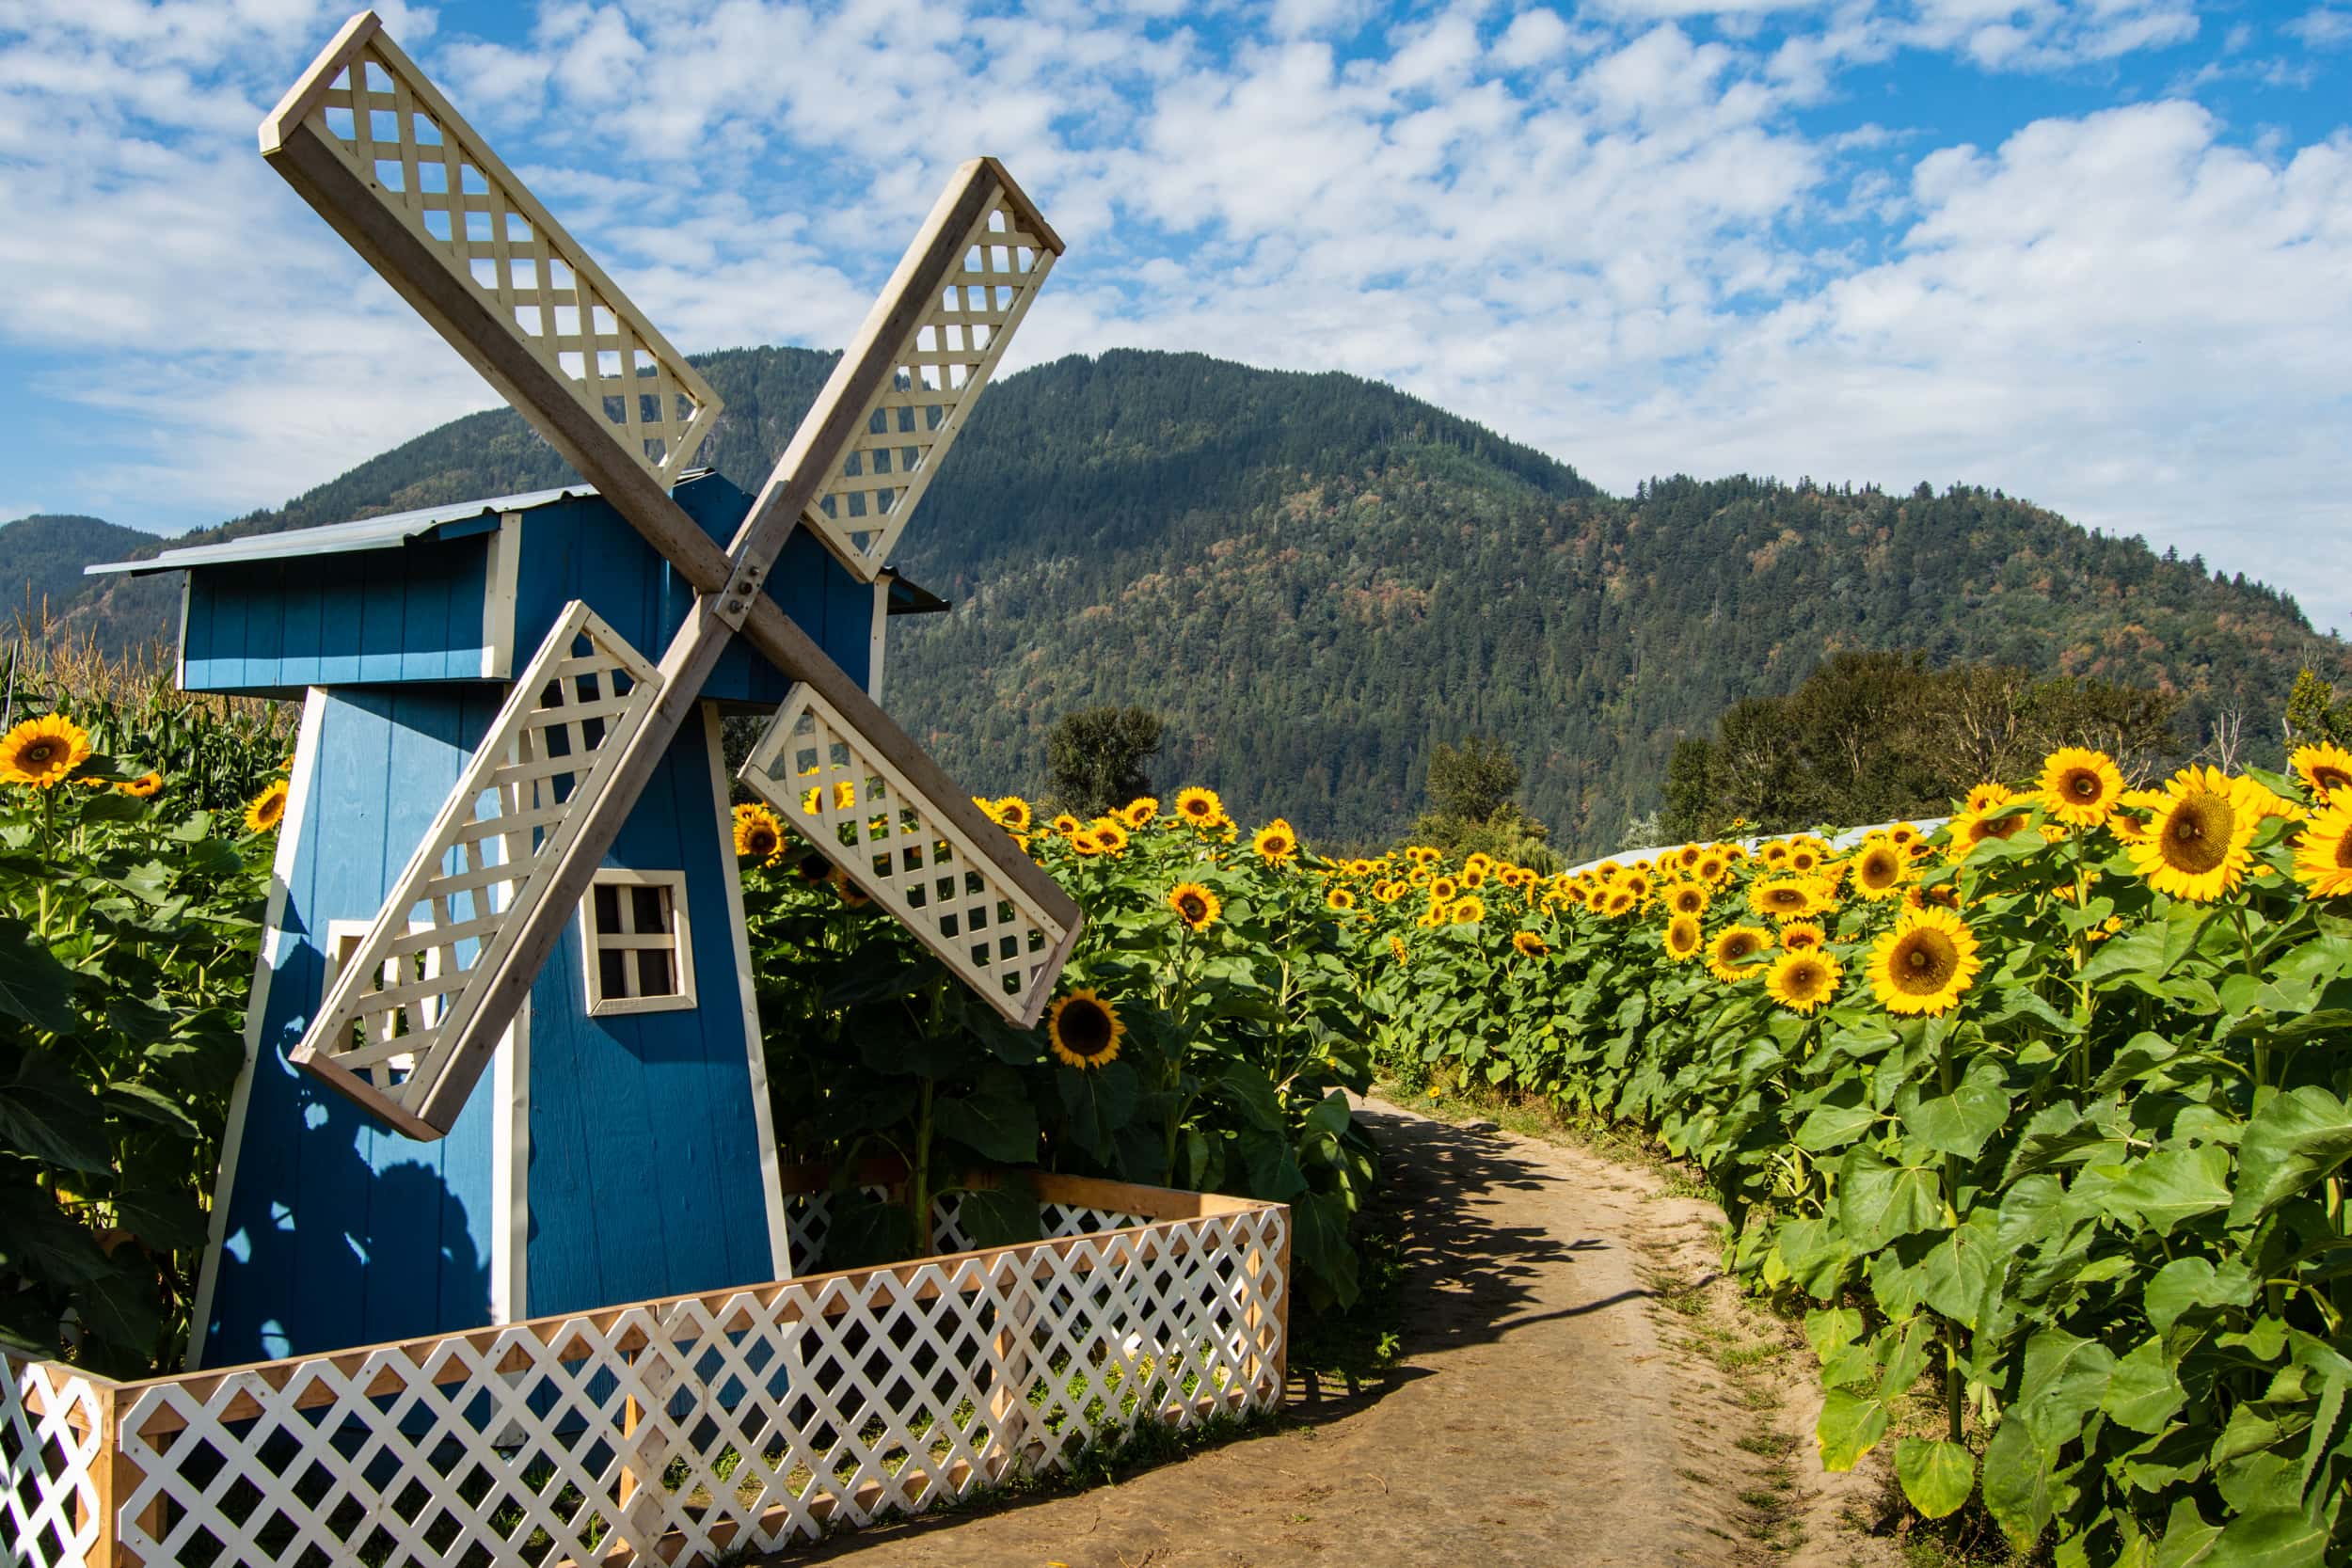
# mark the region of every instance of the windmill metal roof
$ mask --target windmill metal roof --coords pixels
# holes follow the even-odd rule
[[[152,558],[85,566],[87,575],[117,574],[141,576],[206,565],[370,550],[396,546],[417,537],[454,538],[496,529],[501,515],[596,494],[594,487],[580,483],[569,486],[453,503],[331,525],[251,535],[218,543],[165,550]]]

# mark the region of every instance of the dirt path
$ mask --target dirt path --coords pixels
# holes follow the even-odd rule
[[[1786,1333],[1743,1316],[1713,1275],[1722,1214],[1708,1204],[1663,1196],[1651,1177],[1577,1150],[1373,1104],[1367,1108],[1411,1216],[1403,1358],[1387,1385],[1350,1399],[1294,1400],[1295,1425],[1082,1493],[1039,1500],[975,1517],[932,1520],[847,1535],[781,1560],[905,1568],[1270,1568],[1300,1562],[1352,1568],[1599,1568],[1613,1565],[1879,1562],[1882,1553],[1836,1523],[1869,1481],[1817,1477],[1799,1369],[1787,1354]]]

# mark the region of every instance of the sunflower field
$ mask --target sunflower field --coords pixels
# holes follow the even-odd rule
[[[119,1375],[141,1375],[180,1359],[230,1091],[243,1059],[242,1022],[254,966],[273,832],[285,800],[277,721],[191,705],[99,701],[79,705],[80,718],[53,707],[50,691],[11,682],[8,705],[36,712],[0,734],[0,1341]],[[250,798],[217,813],[206,801],[242,794]]]
[[[1979,1503],[2020,1549],[2049,1548],[2060,1562],[2317,1564],[2352,1551],[2342,1505],[2352,1472],[2352,1233],[2341,1169],[2352,1143],[2352,755],[2307,746],[2292,778],[2190,768],[2158,790],[2130,790],[2104,754],[2061,750],[2030,783],[1980,784],[1932,834],[1899,823],[1837,849],[1809,834],[1750,846],[1700,844],[1560,879],[1412,849],[1389,863],[1322,867],[1332,900],[1353,895],[1355,945],[1384,1067],[1408,1083],[1470,1081],[1549,1101],[1566,1114],[1640,1126],[1704,1170],[1733,1218],[1739,1275],[1799,1308],[1829,1389],[1817,1437],[1824,1465],[1845,1469],[1884,1441],[1910,1503],[1932,1518]]]
[[[1041,1029],[1009,1029],[761,805],[738,807],[736,826],[779,1137],[794,1161],[901,1160],[914,1176],[903,1202],[841,1193],[832,1242],[840,1264],[914,1253],[930,1200],[980,1169],[1046,1168],[1238,1193],[1293,1204],[1300,1291],[1311,1307],[1344,1307],[1359,1291],[1350,1225],[1379,1176],[1345,1098],[1381,1076],[1436,1093],[1470,1085],[1647,1132],[1704,1171],[1733,1220],[1730,1259],[1748,1286],[1801,1313],[1829,1391],[1818,1433],[1823,1463],[1845,1468],[1883,1445],[1911,1504],[1931,1518],[1979,1508],[2021,1547],[2066,1563],[2298,1565],[2352,1560],[2343,1498],[2352,1477],[2352,1225],[2343,1193],[2352,1116],[2352,753],[2306,746],[2286,775],[2189,768],[2156,789],[2133,789],[2100,752],[2058,751],[2037,778],[1979,784],[1944,826],[1692,846],[1560,875],[1415,846],[1350,860],[1312,854],[1284,821],[1241,824],[1203,787],[1082,821],[1009,797],[981,803],[1087,910],[1088,927]],[[0,746],[0,1338],[110,1370],[139,1371],[176,1357],[230,1087],[282,786],[274,742],[72,717],[32,695]],[[963,1218],[983,1244],[1035,1234],[1019,1180],[970,1194]]]
[[[2352,1152],[2352,754],[2306,747],[2292,777],[2189,768],[2157,790],[2131,789],[2103,753],[2059,751],[2036,780],[1982,784],[1934,831],[1897,823],[1836,847],[1818,836],[1703,845],[1553,877],[1476,854],[1456,864],[1423,846],[1360,860],[1311,855],[1282,820],[1247,830],[1202,788],[1089,821],[1039,822],[1017,798],[980,803],[1077,894],[1091,922],[1041,1041],[994,1027],[906,949],[756,807],[738,821],[757,889],[764,1017],[801,1010],[770,1042],[787,1141],[810,1156],[897,1152],[934,1174],[987,1159],[1216,1187],[1298,1204],[1302,1278],[1311,1299],[1344,1300],[1354,1286],[1345,1219],[1376,1175],[1337,1094],[1378,1071],[1416,1091],[1474,1085],[1648,1132],[1704,1170],[1734,1220],[1733,1263],[1747,1285],[1799,1310],[1829,1390],[1818,1434],[1822,1462],[1845,1469],[1883,1443],[1911,1504],[1930,1518],[1980,1507],[2019,1547],[2068,1562],[2321,1564],[2352,1553],[2341,1505],[2352,1469],[2352,1233],[2339,1168]],[[874,1214],[872,1245],[911,1246],[910,1221]]]

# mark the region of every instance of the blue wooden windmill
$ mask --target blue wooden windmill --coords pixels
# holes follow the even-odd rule
[[[304,711],[191,1351],[202,1366],[304,1353],[777,1277],[789,1264],[718,736],[721,714],[755,705],[777,715],[739,778],[1012,1021],[1034,1023],[1078,928],[1077,909],[877,706],[886,617],[925,598],[883,565],[1061,244],[998,164],[961,166],[757,496],[687,465],[720,412],[719,399],[364,12],[345,26],[261,129],[263,155],[574,466],[587,483],[167,553],[107,570],[187,571],[181,680],[189,689],[303,696]]]

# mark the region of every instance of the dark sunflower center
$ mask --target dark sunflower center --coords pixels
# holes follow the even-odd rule
[[[2313,783],[2321,791],[2329,793],[2352,784],[2352,776],[2332,768],[2324,768],[2314,770]]]
[[[753,831],[749,837],[749,845],[755,853],[765,854],[772,851],[776,846],[777,840],[773,832],[764,828],[759,828]]]
[[[1865,884],[1873,888],[1884,886],[1893,880],[1897,873],[1896,863],[1890,855],[1874,855],[1865,858],[1862,867],[1862,874]]]
[[[1923,930],[1908,933],[1899,947],[1894,967],[1896,982],[1907,992],[1927,993],[1942,990],[1956,970],[1959,954],[1949,938],[1938,931]]]
[[[1807,963],[1792,966],[1787,976],[1787,984],[1792,994],[1808,1000],[1820,988],[1822,981],[1822,972],[1816,966]]]
[[[1197,923],[1205,918],[1207,912],[1205,903],[1199,895],[1187,894],[1181,897],[1179,904],[1179,913],[1187,921]]]
[[[23,753],[24,760],[28,766],[39,767],[46,765],[56,751],[56,743],[46,739],[40,739],[29,743]]]
[[[2177,869],[2195,874],[2210,872],[2226,862],[2235,813],[2227,801],[2208,792],[2186,797],[2173,811],[2165,830],[2166,861]]]
[[[2340,869],[2352,868],[2352,831],[2340,836],[2335,847],[2335,864]]]
[[[2068,776],[2065,785],[2066,790],[2078,800],[2089,801],[2096,799],[2101,791],[2100,782],[2096,775],[2087,771],[2077,770]]]
[[[1107,1010],[1099,1004],[1086,999],[1076,999],[1065,1006],[1059,1021],[1060,1033],[1065,1045],[1081,1055],[1091,1056],[1097,1054],[1110,1043],[1112,1038],[1112,1020]]]

